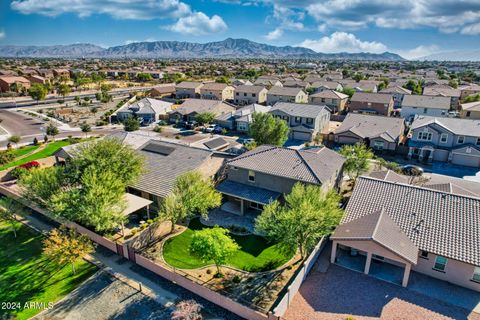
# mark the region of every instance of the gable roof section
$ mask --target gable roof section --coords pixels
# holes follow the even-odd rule
[[[196,89],[204,85],[203,84],[202,82],[194,82],[188,81],[184,81],[176,85],[176,89]]]
[[[415,95],[405,95],[402,103],[402,107],[419,107],[423,108],[444,109],[450,109],[451,99],[448,97],[437,96]]]
[[[362,138],[373,138],[380,137],[389,142],[395,142],[403,132],[403,119],[399,118],[388,117],[372,115],[368,115],[352,113],[348,113],[341,125],[335,129],[334,134],[339,134],[350,131],[351,132]]]
[[[268,145],[262,145],[253,150],[247,152],[229,161],[228,164],[232,166],[296,180],[303,182],[315,184],[322,184],[331,179],[333,175],[340,172],[345,159],[334,151],[324,147],[305,150],[298,150]]]
[[[349,96],[345,94],[336,91],[334,90],[329,89],[310,95],[310,97],[326,98],[331,99],[347,99]]]
[[[355,92],[351,99],[352,102],[359,102],[366,103],[364,102],[377,103],[386,104],[390,103],[393,98],[392,94],[380,93],[359,92]]]
[[[304,92],[303,91],[301,88],[291,87],[285,87],[273,86],[268,92],[267,94],[270,95],[285,96],[289,96],[296,97],[300,92]]]
[[[418,255],[418,249],[410,239],[383,209],[377,211],[360,217],[338,226],[333,235],[329,238],[332,240],[371,240],[415,265],[417,263]]]
[[[302,104],[282,102],[277,102],[270,110],[270,112],[281,111],[291,116],[303,117],[310,118],[315,118],[328,109],[325,105]]]
[[[219,107],[223,106],[225,110],[221,110],[225,112],[219,112],[219,114],[224,113],[228,111],[234,111],[235,109],[234,107],[222,101],[217,100],[201,99],[186,99],[178,108],[173,111],[173,113],[179,113],[183,115],[189,114],[195,112],[199,113],[206,112],[215,112]]]
[[[447,193],[422,187],[399,183],[384,181],[368,177],[359,177],[347,207],[341,223],[344,224],[369,214],[384,210],[419,249],[460,261],[480,266],[480,198]]]
[[[480,120],[475,120],[454,118],[442,117],[419,116],[412,122],[411,129],[414,130],[426,126],[430,125],[435,124],[455,134],[460,135],[469,136],[480,137]]]

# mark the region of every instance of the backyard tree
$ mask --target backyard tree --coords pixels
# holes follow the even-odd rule
[[[151,74],[147,73],[139,73],[137,76],[137,80],[143,82],[149,81],[153,80],[153,78]]]
[[[286,122],[282,119],[273,117],[270,113],[253,113],[253,121],[250,127],[250,134],[257,144],[258,145],[269,144],[278,146],[282,146],[288,140],[289,128]]]
[[[0,202],[0,220],[8,221],[11,225],[12,230],[15,238],[17,237],[16,230],[16,224],[17,222],[16,215],[21,209],[21,205],[16,201],[10,198],[4,198],[2,202]]]
[[[70,263],[72,267],[73,274],[75,274],[75,262],[79,259],[95,250],[95,247],[91,240],[72,229],[69,229],[62,225],[59,229],[54,229],[49,233],[49,237],[43,241],[44,246],[43,253],[48,257],[55,261],[60,265]]]
[[[44,85],[40,84],[34,84],[29,88],[28,92],[32,99],[36,100],[38,105],[38,102],[45,99],[48,92],[46,87]]]
[[[124,129],[125,131],[130,132],[138,130],[140,128],[140,124],[137,118],[130,116],[123,121]]]
[[[46,128],[46,135],[48,136],[52,136],[53,139],[55,139],[55,136],[59,134],[59,131],[57,127],[51,122],[50,122]]]
[[[354,180],[359,176],[364,173],[368,171],[370,165],[370,161],[374,156],[373,152],[362,143],[357,143],[354,145],[346,145],[342,146],[339,152],[342,155],[346,158],[344,165],[344,169],[347,173],[351,174]]]
[[[344,87],[342,91],[341,89],[341,92],[347,95],[351,98],[355,92],[355,89],[354,89],[350,87]]]
[[[91,227],[98,231],[106,231],[121,226],[125,219],[123,212],[125,208],[124,196],[127,185],[135,182],[143,169],[143,158],[130,147],[113,138],[101,139],[103,140],[85,142],[77,147],[68,161],[69,165],[64,168],[33,169],[21,176],[20,183],[24,188],[28,198],[47,208],[56,216],[72,221],[76,221]]]
[[[226,263],[227,259],[238,250],[241,248],[238,245],[228,234],[228,230],[216,226],[212,228],[208,228],[197,231],[194,232],[190,246],[191,252],[206,262],[209,261],[213,261],[217,268],[217,275],[221,276],[220,267],[221,265]]]
[[[203,112],[198,114],[197,114],[195,118],[197,122],[198,122],[203,125],[207,125],[213,122],[216,116],[215,113],[209,112]]]
[[[277,200],[265,206],[263,211],[257,218],[255,224],[256,231],[264,235],[271,241],[280,242],[284,250],[288,252],[296,251],[297,247],[303,258],[316,245],[321,237],[325,236],[331,233],[339,222],[342,216],[343,212],[338,206],[341,197],[333,191],[326,191],[317,186],[296,183],[292,189],[291,193],[285,196],[285,204],[281,205]]]
[[[162,203],[160,208],[159,215],[161,219],[169,220],[171,223],[171,228],[170,233],[174,232],[175,224],[179,221],[184,219],[188,217],[188,212],[182,202],[180,196],[173,192],[167,196]]]
[[[88,132],[91,132],[92,130],[91,126],[88,123],[84,122],[80,125],[80,127],[81,131],[85,133],[85,137],[89,136],[88,135]]]
[[[201,309],[204,307],[198,303],[194,299],[181,301],[175,305],[175,310],[171,314],[171,320],[200,320],[204,319],[201,313]]]

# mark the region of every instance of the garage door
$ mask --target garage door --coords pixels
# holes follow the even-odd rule
[[[338,143],[343,144],[354,144],[360,141],[358,138],[347,136],[339,136],[338,139]]]
[[[480,167],[480,157],[476,156],[461,154],[455,154],[454,152],[452,159],[452,164],[475,167]]]
[[[307,141],[311,141],[312,139],[312,137],[310,133],[295,131],[293,133],[293,139],[296,140]]]

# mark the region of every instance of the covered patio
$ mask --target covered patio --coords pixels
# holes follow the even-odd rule
[[[280,193],[257,187],[236,182],[228,180],[226,180],[217,186],[217,190],[226,196],[226,202],[222,205],[221,210],[238,215],[251,215],[255,216],[262,210],[264,205],[271,203],[273,201],[278,199],[281,195]]]
[[[418,249],[411,241],[408,237],[388,215],[383,209],[376,212],[356,219],[338,226],[331,238],[332,242],[331,263],[335,263],[354,270],[362,271],[366,274],[370,274],[384,280],[395,283],[400,284],[405,288],[408,284],[409,278],[412,265],[416,265],[418,257]]]
[[[130,193],[124,193],[123,199],[125,203],[125,207],[122,213],[124,216],[128,217],[128,222],[126,227],[122,222],[122,237],[130,233],[130,229],[139,225],[145,222],[142,217],[134,216],[133,214],[143,209],[146,209],[146,218],[150,220],[150,215],[149,208],[153,201],[135,195]]]

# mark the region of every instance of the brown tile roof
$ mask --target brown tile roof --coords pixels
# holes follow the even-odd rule
[[[287,96],[297,96],[299,93],[303,91],[301,88],[289,87],[284,87],[274,86],[268,91],[268,95]]]
[[[399,256],[414,264],[417,264],[418,254],[418,249],[410,239],[388,214],[383,208],[375,212],[370,213],[339,225],[336,229],[334,233],[330,238],[332,240],[370,240],[393,252]]]
[[[384,210],[389,216],[403,231],[418,248],[442,256],[475,265],[480,265],[480,198],[446,193],[441,191],[400,183],[384,181],[368,177],[359,177],[346,209],[342,222],[344,224],[369,214]]]
[[[391,94],[376,93],[362,92],[355,92],[351,99],[352,103],[353,101],[364,102],[379,103],[386,104],[390,103],[393,97]]]
[[[268,145],[262,145],[252,150],[229,161],[229,165],[259,172],[288,178],[308,183],[318,184],[322,184],[329,180],[336,174],[340,173],[345,159],[334,151],[325,147],[303,150],[298,150]]]

